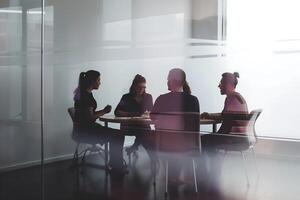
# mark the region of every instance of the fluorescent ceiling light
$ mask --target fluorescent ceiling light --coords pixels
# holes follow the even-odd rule
[[[22,14],[22,10],[12,10],[4,9],[0,9],[0,13],[9,13],[18,14]]]

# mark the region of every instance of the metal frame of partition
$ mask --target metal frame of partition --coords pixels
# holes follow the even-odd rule
[[[45,16],[45,0],[41,0],[41,199],[43,200],[44,198],[45,189],[44,186],[44,42],[45,30],[44,25],[45,19],[44,14]]]

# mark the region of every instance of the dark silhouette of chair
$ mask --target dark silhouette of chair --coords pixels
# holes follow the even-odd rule
[[[257,141],[257,137],[255,129],[255,125],[258,118],[262,112],[261,108],[256,110],[254,110],[249,114],[242,114],[232,115],[232,120],[236,120],[248,122],[245,131],[246,131],[244,135],[239,135],[234,133],[226,134],[229,137],[245,137],[247,138],[249,143],[246,145],[235,145],[229,144],[219,145],[218,144],[217,149],[221,151],[224,151],[224,155],[223,159],[225,160],[225,158],[227,154],[227,152],[238,152],[240,153],[243,160],[243,164],[248,187],[250,186],[248,174],[246,164],[245,152],[250,150],[252,152],[255,166],[256,170],[257,176],[259,176],[259,171],[258,171],[256,155],[254,148]]]
[[[164,155],[170,155],[177,156],[179,155],[191,158],[193,168],[194,182],[196,194],[198,192],[197,179],[196,172],[195,159],[199,158],[200,154],[200,150],[199,141],[200,137],[199,133],[200,117],[199,113],[158,113],[154,114],[156,123],[155,122],[156,138],[156,151],[160,158],[164,158]],[[164,159],[165,161],[165,198],[169,197],[168,196],[168,181],[169,163],[168,159]],[[156,175],[156,167],[155,169],[155,177]],[[155,185],[155,178],[154,183]]]
[[[103,149],[103,144],[98,144],[100,143],[96,140],[90,139],[91,138],[84,136],[87,135],[84,130],[80,129],[79,125],[75,120],[75,111],[74,107],[72,107],[67,110],[72,120],[73,124],[72,139],[76,142],[76,146],[73,158],[73,165],[71,166],[86,166],[98,168],[103,168],[103,166],[101,166],[94,164],[90,163],[86,163],[85,158],[86,160],[86,155],[91,154],[95,154],[100,155],[103,160],[104,158],[105,164],[104,169],[107,169],[108,164],[107,159],[108,161],[108,157],[107,142],[104,142],[104,147]],[[88,147],[84,147],[79,153],[79,149],[80,145],[84,145]],[[79,162],[79,157],[81,157],[81,162]]]

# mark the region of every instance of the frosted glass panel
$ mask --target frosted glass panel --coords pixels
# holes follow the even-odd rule
[[[37,166],[41,164],[41,103],[41,75],[41,36],[41,0],[21,0],[23,1],[10,0],[0,1],[0,111],[0,172],[2,178],[2,173],[7,171],[37,165],[36,173],[28,172],[28,176],[35,177],[37,181],[27,183],[32,186],[24,190],[19,188],[25,188],[24,182],[19,182],[5,181],[5,185],[1,183],[1,198],[6,199],[17,199],[21,196],[25,199],[39,199],[42,192],[33,188],[40,188],[41,184],[40,179],[40,168]]]
[[[227,56],[226,63],[230,70],[237,70],[243,75],[241,88],[246,96],[251,107],[255,108],[259,107],[264,109],[263,114],[259,120],[258,129],[260,134],[270,136],[300,138],[298,129],[296,125],[300,118],[298,114],[299,106],[299,96],[300,83],[299,79],[300,73],[299,67],[300,61],[299,57],[300,47],[299,39],[300,37],[300,28],[296,25],[300,15],[296,8],[299,7],[299,2],[294,0],[282,1],[272,1],[268,0],[264,1],[243,1],[234,0],[228,1],[227,36]]]

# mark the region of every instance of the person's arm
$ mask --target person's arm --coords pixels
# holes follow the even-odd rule
[[[115,111],[115,115],[118,117],[131,117],[135,115],[133,113],[120,110],[116,110],[118,111]]]
[[[206,119],[221,120],[222,118],[222,113],[209,113],[205,112],[201,114],[201,118]]]
[[[194,112],[200,113],[200,106],[199,101],[197,97],[195,97],[195,98],[194,102],[195,100],[194,107]]]
[[[140,114],[138,113],[126,111],[128,110],[128,97],[125,95],[123,95],[121,99],[114,112],[115,116],[120,117],[128,117],[137,116]]]
[[[152,95],[149,94],[149,97],[147,103],[147,110],[150,112],[153,108],[153,100]]]
[[[89,119],[93,120],[93,121],[102,116],[105,114],[109,113],[111,111],[111,107],[112,106],[108,105],[103,109],[98,111],[94,111],[94,108],[93,107],[89,107],[87,108],[87,112],[86,114]]]
[[[206,119],[221,120],[223,120],[223,113],[227,111],[229,108],[228,98],[227,96],[224,103],[224,107],[222,113],[209,113],[205,112],[201,114],[201,118]]]
[[[156,100],[152,109],[150,113],[150,116],[151,120],[156,120],[157,115],[160,111],[161,113],[161,107],[162,103],[161,100],[161,96],[159,96]]]
[[[152,112],[153,106],[153,100],[152,95],[148,94],[145,96],[144,107],[144,114],[143,112],[142,116],[147,116],[149,117],[150,115],[151,110]]]

